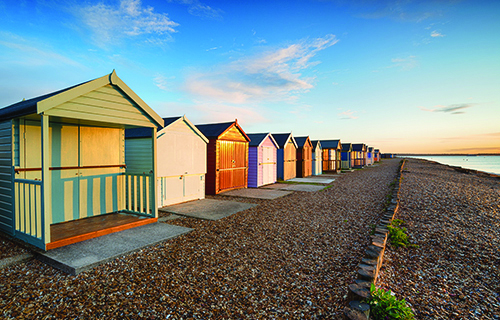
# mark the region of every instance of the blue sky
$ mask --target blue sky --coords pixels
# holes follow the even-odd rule
[[[344,142],[363,142],[387,152],[445,152],[449,153],[500,152],[500,1],[343,1],[207,1],[187,0],[139,1],[135,0],[111,1],[4,1],[0,0],[0,107],[105,75],[116,69],[118,76],[161,116],[166,117],[185,114],[193,123],[223,122],[237,119],[246,132],[293,132],[295,136],[308,135],[313,139],[340,139]]]

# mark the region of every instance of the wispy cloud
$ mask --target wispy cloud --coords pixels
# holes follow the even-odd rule
[[[418,65],[417,64],[416,56],[411,55],[405,58],[394,58],[390,61],[394,64],[388,68],[390,68],[395,67],[400,68],[403,70],[409,70],[414,68]]]
[[[431,32],[431,37],[444,37],[445,35],[435,30]]]
[[[354,111],[348,110],[346,111],[345,111],[338,113],[339,118],[342,120],[358,119],[358,117],[354,115],[358,112]]]
[[[466,103],[462,104],[455,104],[447,106],[439,105],[429,108],[427,108],[419,106],[420,109],[424,111],[431,112],[440,112],[454,114],[462,114],[466,112],[462,111],[463,110],[472,107],[477,104],[471,103]]]
[[[211,7],[203,3],[198,0],[169,0],[169,2],[175,2],[183,4],[188,6],[188,11],[191,15],[205,18],[216,19],[221,19],[224,12],[220,9]]]
[[[312,61],[318,52],[327,48],[338,42],[333,34],[312,40],[303,40],[285,47],[264,52],[250,57],[246,57],[215,68],[216,71],[200,72],[191,74],[186,81],[185,88],[189,93],[205,100],[239,104],[263,99],[282,100],[292,99],[294,93],[307,91],[313,87],[313,79],[302,76],[301,71],[317,65],[320,61]]]
[[[161,74],[156,74],[153,80],[155,85],[156,86],[160,89],[166,91],[170,91],[172,88],[172,84],[170,80],[176,79],[173,76],[168,78],[165,76]]]
[[[166,13],[157,13],[154,8],[149,6],[143,7],[141,0],[121,0],[118,5],[110,5],[102,3],[91,5],[84,5],[74,8],[73,12],[76,17],[81,20],[85,27],[89,29],[93,34],[93,40],[99,45],[104,47],[109,44],[114,44],[127,37],[136,37],[142,35],[148,35],[155,37],[145,41],[154,44],[164,43],[163,41],[171,39],[171,34],[176,32],[175,27],[179,26],[179,24],[171,20]]]

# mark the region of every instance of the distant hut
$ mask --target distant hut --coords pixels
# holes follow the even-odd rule
[[[375,149],[374,152],[374,161],[376,162],[380,162],[381,156],[380,150],[379,149]]]
[[[372,147],[367,147],[366,158],[366,165],[373,165],[374,161],[374,148]]]
[[[366,150],[366,145],[362,143],[355,143],[357,144],[352,144],[352,147],[354,155],[354,168],[362,168],[367,165],[366,164],[366,156],[365,158]]]
[[[280,149],[277,150],[277,178],[281,180],[288,180],[296,177],[296,154],[297,144],[294,138],[291,133],[283,133],[279,134],[272,134]]]
[[[157,133],[157,183],[158,207],[166,206],[183,202],[205,198],[205,183],[207,148],[208,139],[184,116],[178,117],[163,118],[164,127],[159,127]],[[125,157],[128,168],[141,172],[149,172],[151,168],[151,162],[144,158],[143,154],[152,148],[149,130],[139,129],[126,129],[125,134]]]
[[[350,143],[342,143],[341,146],[342,146],[341,155],[341,169],[344,170],[351,170],[353,165],[352,156],[351,158],[352,152],[352,144]]]
[[[236,121],[232,122],[218,123],[196,125],[199,131],[208,138],[209,142],[207,146],[207,171],[205,189],[206,194],[214,195],[224,191],[243,188],[247,188],[248,162],[248,146],[250,139]]]
[[[331,172],[340,173],[341,169],[341,150],[342,148],[340,139],[338,140],[320,140],[323,152],[323,172]]]
[[[312,159],[312,175],[321,175],[322,173],[322,150],[321,143],[319,140],[315,140],[311,142],[313,146]]]
[[[297,176],[304,178],[312,175],[312,151],[313,147],[310,139],[307,135],[306,137],[294,137],[298,147],[296,151],[297,154],[296,169]]]
[[[250,139],[248,154],[249,163],[248,174],[248,187],[256,188],[265,185],[275,183],[277,178],[277,150],[279,147],[273,136],[269,133],[247,134]]]

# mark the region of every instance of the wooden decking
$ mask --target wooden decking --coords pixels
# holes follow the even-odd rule
[[[118,213],[113,213],[83,219],[55,224],[51,225],[51,242],[46,245],[46,250],[49,250],[101,236],[112,233],[117,232],[147,224],[156,222],[158,218],[149,218],[132,214]]]

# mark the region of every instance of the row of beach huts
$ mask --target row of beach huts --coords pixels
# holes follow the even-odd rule
[[[0,230],[46,251],[85,239],[54,234],[55,226],[88,218],[123,212],[147,218],[138,220],[137,225],[153,222],[158,218],[158,208],[165,206],[203,198],[208,194],[249,187],[254,188],[284,180],[364,167],[379,161],[382,155],[379,150],[361,143],[343,143],[339,140],[312,140],[308,137],[294,137],[292,133],[261,133],[247,134],[236,120],[231,122],[194,125],[185,116],[161,118],[113,72],[109,75],[52,93],[13,104],[0,110]]]

